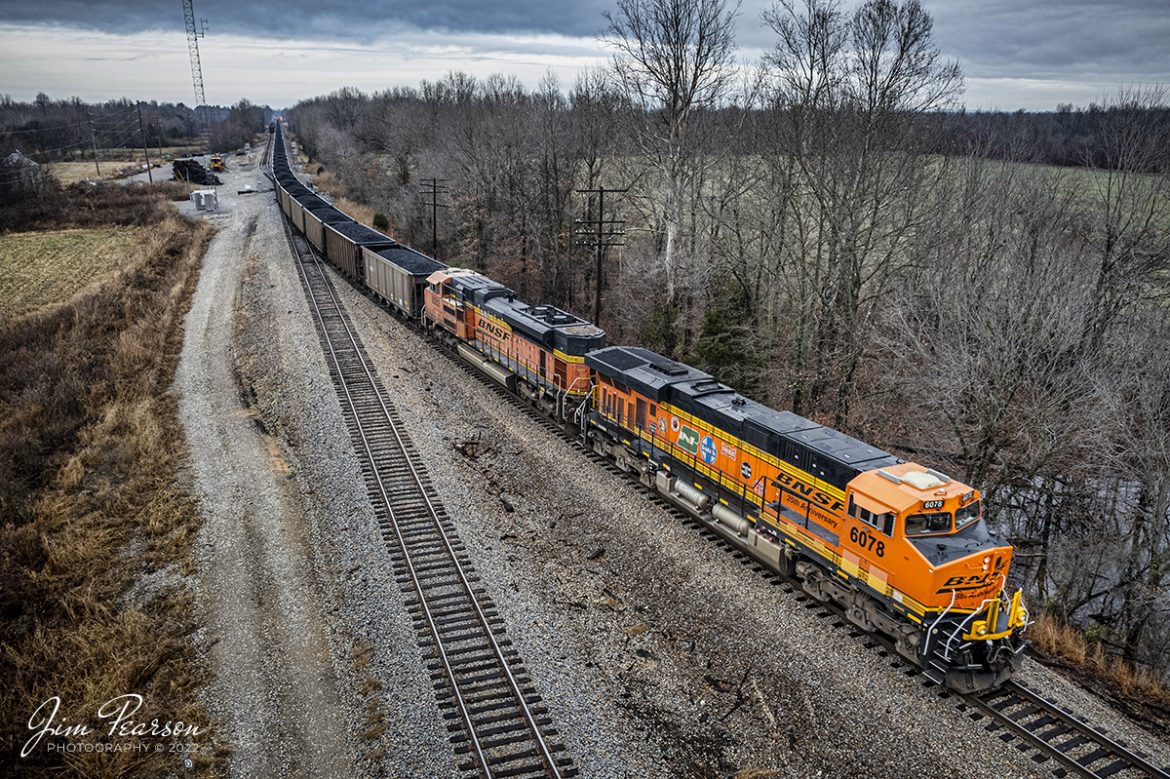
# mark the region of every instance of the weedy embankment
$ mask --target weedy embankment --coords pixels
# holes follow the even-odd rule
[[[123,266],[99,285],[0,324],[0,645],[0,775],[77,775],[100,777],[165,774],[177,768],[179,756],[161,751],[50,753],[43,743],[24,759],[19,753],[30,737],[29,720],[38,705],[56,695],[62,700],[58,720],[102,725],[95,714],[103,702],[133,692],[145,699],[136,719],[181,720],[208,727],[195,698],[197,680],[189,636],[195,629],[186,577],[191,571],[190,548],[199,520],[198,508],[177,485],[184,450],[173,397],[168,393],[181,347],[182,325],[212,228],[179,218],[165,200],[184,194],[171,184],[152,187],[70,188],[41,203],[21,204],[0,215],[0,225],[21,230],[123,225],[149,228]],[[133,742],[105,736],[105,728],[95,728],[95,735],[73,741]]]

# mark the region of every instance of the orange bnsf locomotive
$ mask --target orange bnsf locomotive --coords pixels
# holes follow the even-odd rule
[[[595,381],[589,418],[591,447],[608,456],[766,565],[801,580],[803,589],[818,600],[838,602],[855,625],[892,636],[900,654],[923,667],[931,679],[963,692],[998,686],[1020,664],[1027,614],[1019,590],[1008,600],[1004,591],[1013,548],[992,535],[983,520],[979,492],[943,474],[897,458],[835,430],[749,400],[703,372],[640,348],[608,347],[585,356]]]
[[[759,561],[798,580],[811,597],[840,604],[851,623],[892,637],[899,653],[922,668],[935,681],[962,692],[993,688],[1004,681],[1020,663],[1028,617],[1019,592],[1008,598],[1005,589],[1013,548],[993,535],[983,519],[979,491],[926,467],[899,459],[840,432],[752,401],[705,373],[640,348],[607,346],[603,330],[555,307],[523,303],[508,288],[475,271],[447,267],[319,203],[290,170],[279,123],[274,127],[273,174],[281,210],[327,260],[380,303],[455,350],[460,357],[580,436],[582,443],[608,458]]]
[[[585,354],[605,346],[605,334],[600,328],[552,306],[527,304],[517,300],[513,291],[473,270],[446,268],[429,275],[424,296],[424,327],[455,345],[460,355],[558,420],[580,417],[591,393],[593,376],[585,363]]]

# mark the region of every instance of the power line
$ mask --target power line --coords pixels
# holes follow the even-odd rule
[[[438,260],[437,247],[437,212],[439,208],[449,208],[446,204],[439,203],[439,196],[450,193],[445,183],[448,179],[431,178],[422,180],[428,188],[423,190],[423,195],[429,195],[432,217],[432,257]]]
[[[593,322],[599,325],[602,308],[602,294],[604,279],[604,261],[607,247],[624,245],[625,226],[626,220],[620,219],[606,219],[604,214],[606,193],[615,194],[627,193],[629,189],[610,189],[600,187],[596,188],[575,190],[578,194],[597,195],[597,219],[579,219],[574,222],[579,227],[573,233],[579,238],[575,243],[582,246],[591,246],[596,248],[595,270],[595,286]],[[587,217],[591,210],[592,196],[587,199],[586,211]]]

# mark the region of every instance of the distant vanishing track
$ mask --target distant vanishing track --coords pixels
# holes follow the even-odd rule
[[[377,377],[321,262],[308,244],[288,231],[288,237],[341,404],[343,415],[356,449],[381,534],[392,557],[398,582],[409,595],[407,603],[456,752],[469,758],[459,766],[466,774],[494,778],[567,778],[577,774],[525,669],[507,637],[499,614],[483,588],[453,524],[441,504],[398,415]]]

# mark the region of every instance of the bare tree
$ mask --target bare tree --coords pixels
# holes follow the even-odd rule
[[[1170,229],[1164,217],[1170,207],[1170,124],[1166,120],[1166,91],[1164,87],[1122,89],[1113,101],[1103,106],[1083,150],[1086,166],[1097,174],[1087,179],[1086,195],[1093,207],[1087,221],[1088,237],[1098,256],[1093,315],[1086,324],[1085,344],[1099,347],[1114,319],[1134,301],[1151,293],[1164,294],[1161,289],[1150,290],[1151,274],[1170,269],[1170,257],[1149,248],[1157,243],[1165,244]]]
[[[614,87],[633,110],[635,138],[660,179],[661,193],[650,190],[659,237],[658,250],[668,301],[675,302],[679,271],[676,260],[679,231],[683,223],[684,193],[691,170],[691,157],[696,149],[690,134],[696,112],[715,105],[724,96],[735,75],[733,67],[735,52],[734,24],[740,7],[725,0],[619,0],[616,13],[606,14],[610,27],[610,42],[617,51],[611,69]]]
[[[792,229],[784,251],[789,252],[790,298],[796,306],[794,354],[785,369],[795,373],[792,401],[797,411],[831,411],[838,425],[846,418],[875,308],[908,261],[907,244],[924,217],[925,193],[939,182],[939,172],[922,153],[922,137],[930,125],[929,115],[957,98],[962,84],[958,65],[943,61],[932,37],[932,20],[917,1],[869,0],[847,17],[834,0],[780,0],[764,17],[779,39],[763,64],[772,77],[771,107],[776,131],[770,156],[779,181],[795,181],[801,197],[789,199],[795,210],[788,219]]]

